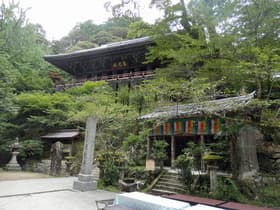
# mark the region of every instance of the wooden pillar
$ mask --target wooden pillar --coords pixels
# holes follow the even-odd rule
[[[231,158],[231,162],[232,176],[234,180],[235,178],[235,181],[238,177],[238,163],[237,146],[237,140],[234,136],[230,141],[230,146],[231,154],[230,152]]]
[[[174,164],[176,151],[175,144],[175,136],[173,135],[171,135],[171,166],[172,168],[176,166]]]
[[[204,155],[204,151],[201,151],[201,167],[201,171],[204,172],[206,171],[205,164],[205,162],[202,158]],[[205,144],[204,140],[204,136],[202,134],[200,137],[200,145],[202,148]]]
[[[149,160],[147,159],[151,159],[151,140],[150,136],[147,136],[147,155],[146,159]]]

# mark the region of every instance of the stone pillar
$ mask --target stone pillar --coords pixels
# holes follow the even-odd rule
[[[210,190],[211,192],[215,192],[217,185],[217,171],[218,167],[216,166],[208,166],[208,168],[210,176]]]
[[[96,119],[92,117],[87,118],[86,126],[86,130],[84,146],[83,153],[83,158],[81,168],[81,170],[78,176],[78,180],[74,181],[73,188],[75,190],[83,191],[87,191],[96,190],[97,186],[96,182],[92,173],[92,167],[94,154],[94,150],[96,131]]]
[[[175,142],[175,136],[173,135],[171,135],[171,166],[172,168],[176,166],[174,164],[175,160],[176,153]]]

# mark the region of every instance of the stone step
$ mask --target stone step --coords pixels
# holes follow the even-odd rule
[[[170,179],[180,179],[180,175],[172,174],[165,174],[161,177],[163,178]]]
[[[154,189],[153,188],[151,192],[152,194],[161,195],[169,195],[176,194],[176,192],[172,191],[164,190],[155,188]]]
[[[98,180],[100,175],[100,169],[95,165],[93,165],[92,173],[94,177],[95,180]]]
[[[171,182],[170,180],[166,181],[159,180],[159,182],[157,182],[157,185],[163,185],[175,187],[180,188],[184,187],[184,185],[182,183],[178,182],[172,182],[174,181]]]
[[[181,183],[181,180],[179,179],[173,179],[175,178],[172,179],[164,177],[162,177],[161,176],[160,181],[164,181],[169,182],[169,181],[173,183]]]
[[[178,192],[184,193],[186,191],[182,188],[184,187],[176,187],[165,185],[156,185],[155,187],[156,189],[160,189],[169,191]]]

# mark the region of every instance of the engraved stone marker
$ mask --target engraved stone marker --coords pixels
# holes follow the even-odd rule
[[[94,150],[96,131],[96,119],[92,117],[87,118],[86,126],[86,130],[84,146],[83,153],[83,158],[81,168],[81,170],[78,176],[78,180],[74,181],[73,188],[75,190],[83,191],[87,191],[96,190],[97,186],[96,182],[92,173],[92,166],[93,162]]]
[[[259,170],[256,148],[256,136],[257,132],[256,128],[253,127],[249,125],[245,125],[247,126],[242,127],[239,132],[238,146],[239,152],[238,150],[239,161],[239,178],[242,179],[252,179],[256,175]]]

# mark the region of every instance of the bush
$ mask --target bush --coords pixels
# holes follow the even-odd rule
[[[166,148],[168,147],[168,143],[163,140],[156,140],[153,142],[152,149],[152,155],[151,155],[154,160],[159,164],[160,164],[161,169],[163,166],[163,161],[167,159]]]
[[[238,187],[235,182],[231,178],[219,177],[218,180],[218,184],[216,189],[214,193],[214,197],[217,199],[221,199],[227,201],[245,202],[245,198],[241,193],[238,188]]]
[[[123,159],[122,154],[118,152],[108,151],[106,152],[100,153],[97,157],[98,162],[99,160],[100,176],[103,181],[105,186],[114,185],[116,185],[119,178],[119,168],[121,165],[123,161]]]
[[[4,167],[5,165],[6,164],[7,164],[11,157],[11,152],[9,146],[12,143],[8,142],[8,143],[3,141],[2,143],[0,140],[0,167]]]
[[[146,153],[146,138],[145,140],[146,133],[141,131],[139,135],[129,134],[129,136],[124,141],[122,146],[128,158],[128,161],[129,165],[133,166],[138,165],[143,165],[145,161]]]
[[[186,187],[190,189],[190,185],[191,185],[193,180],[191,171],[193,167],[193,159],[188,152],[183,154],[179,155],[175,161],[175,166],[180,170],[180,174],[184,183],[186,186]]]
[[[73,146],[73,152],[74,156],[73,160],[73,164],[71,168],[71,173],[74,174],[74,175],[79,173],[80,171],[83,155],[83,152],[84,142],[76,142]]]
[[[117,166],[116,166],[112,160],[108,160],[104,162],[103,169],[103,175],[102,180],[103,178],[104,184],[105,186],[116,185],[118,181],[119,177],[119,170]]]
[[[139,179],[137,180],[142,179],[140,180],[146,179],[146,174],[145,167],[143,166],[136,166],[134,167],[130,167],[126,168],[125,173],[125,177],[133,178],[135,179]]]
[[[42,156],[43,150],[43,145],[41,141],[39,140],[25,140],[21,142],[20,143],[20,147],[19,152],[20,152],[18,156],[19,160],[19,162],[24,163],[28,160],[40,160]]]

